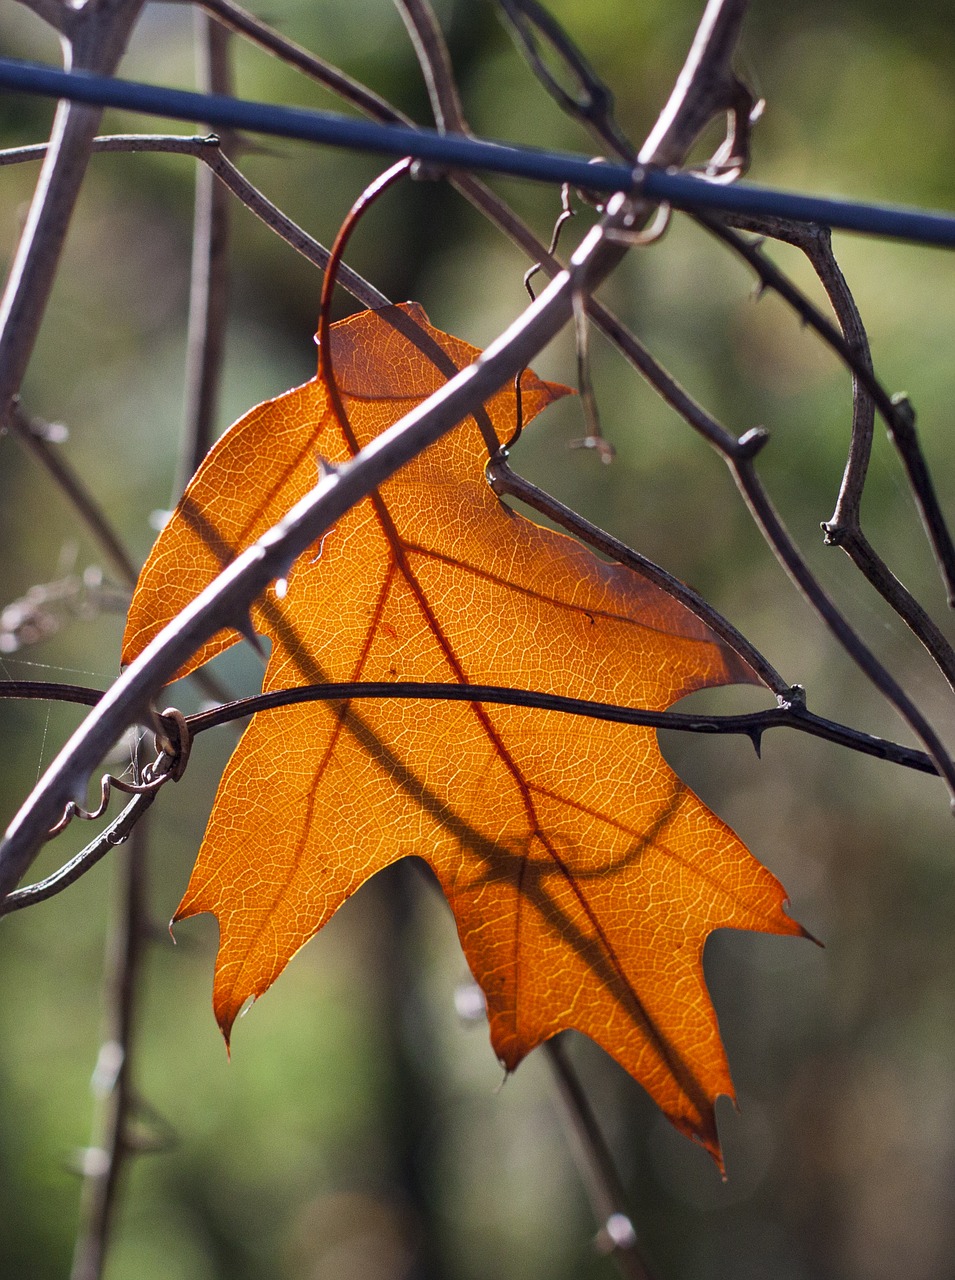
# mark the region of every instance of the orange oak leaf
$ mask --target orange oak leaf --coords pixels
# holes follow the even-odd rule
[[[783,910],[783,889],[663,761],[654,731],[520,707],[384,698],[288,706],[256,714],[226,769],[197,863],[175,919],[212,911],[221,925],[213,1007],[226,1038],[244,1001],[265,992],[295,953],[366,879],[398,858],[417,854],[432,866],[452,907],[466,958],[486,997],[493,1047],[509,1071],[535,1046],[567,1027],[589,1034],[633,1074],[677,1126],[719,1156],[713,1102],[733,1089],[701,965],[705,937],[720,927],[802,934]],[[284,593],[269,591],[251,609],[255,628],[273,642],[264,682],[266,691],[313,683],[399,680],[496,684],[660,710],[701,687],[758,679],[687,607],[630,569],[604,563],[571,538],[539,527],[501,504],[485,480],[482,436],[470,418],[363,502],[293,566]],[[410,305],[352,316],[331,329],[333,367],[349,423],[342,429],[320,378],[259,406],[234,425],[209,454],[151,554],[133,600],[123,649],[128,662],[218,571],[315,485],[322,459],[340,463],[478,356],[476,349],[431,327],[421,308]],[[525,374],[522,385],[525,420],[566,391]],[[500,439],[513,429],[516,406],[512,389],[500,393],[484,408]],[[195,657],[192,668],[239,638],[222,632]]]

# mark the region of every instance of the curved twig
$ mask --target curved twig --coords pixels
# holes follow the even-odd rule
[[[871,398],[886,425],[903,463],[948,596],[948,604],[955,608],[955,547],[943,516],[915,429],[915,414],[907,399],[891,396],[874,375],[870,366],[860,359],[850,343],[797,287],[762,253],[760,245],[751,243],[718,218],[698,212],[695,219],[731,248],[753,268],[764,288],[771,289],[784,299],[839,357]]]
[[[748,737],[757,748],[766,730],[783,728],[805,733],[869,756],[921,772],[937,775],[938,771],[928,754],[814,714],[806,708],[802,691],[796,686],[772,708],[736,715],[654,711],[508,687],[427,682],[361,682],[303,685],[240,698],[183,718],[192,737],[265,710],[309,702],[388,698],[489,703],[549,711],[624,724],[707,735],[739,735]],[[78,686],[28,681],[0,681],[0,697],[72,702],[94,707],[106,692]]]
[[[631,163],[636,160],[636,150],[619,125],[614,114],[614,97],[609,87],[596,73],[582,52],[551,13],[535,0],[497,0],[517,44],[539,82],[564,111],[587,126],[599,141],[604,143],[622,159]],[[539,36],[556,55],[578,88],[576,95],[567,91],[550,71],[538,45]]]
[[[756,522],[784,570],[842,647],[920,739],[947,784],[955,810],[955,764],[935,730],[905,691],[855,631],[812,573],[774,508],[757,474],[751,458],[735,457],[727,460],[735,480]]]
[[[326,269],[330,252],[263,195],[221,151],[217,135],[196,136],[144,134],[140,135],[109,135],[93,139],[93,153],[163,153],[188,155],[200,160],[212,170],[223,184],[260,220],[321,271]],[[371,308],[387,305],[388,300],[371,284],[343,263],[339,269],[339,281],[362,305]],[[47,152],[47,144],[34,144],[0,151],[0,165],[41,160]]]
[[[49,425],[26,413],[20,403],[16,401],[10,415],[10,423],[13,432],[29,453],[33,455],[52,476],[78,513],[125,584],[130,587],[136,586],[138,572],[131,558],[93,495],[56,448],[51,445]]]
[[[0,916],[7,914],[52,898],[77,881],[115,847],[126,840],[139,820],[156,799],[157,791],[153,789],[135,794],[116,818],[92,841],[53,874],[34,884],[15,890],[0,902]]]
[[[873,402],[853,369],[852,375],[853,403],[850,443],[843,477],[833,515],[822,524],[826,545],[839,546],[928,651],[951,687],[955,690],[955,651],[933,619],[872,547],[861,526],[861,500],[871,451],[875,411]],[[869,371],[874,373],[868,339],[859,310],[833,252],[830,229],[816,224],[802,224],[776,219],[733,219],[737,227],[791,243],[805,254],[820,279],[842,329],[845,340],[857,358]]]

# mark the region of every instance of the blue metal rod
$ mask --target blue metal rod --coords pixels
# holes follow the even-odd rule
[[[170,118],[317,142],[332,146],[400,156],[409,155],[438,167],[486,171],[551,183],[567,183],[597,192],[625,191],[679,208],[780,217],[839,229],[939,246],[955,248],[955,216],[946,213],[783,192],[743,182],[726,187],[689,174],[590,161],[584,156],[524,147],[403,126],[372,123],[334,113],[184,91],[81,72],[67,72],[37,64],[0,58],[0,88]]]

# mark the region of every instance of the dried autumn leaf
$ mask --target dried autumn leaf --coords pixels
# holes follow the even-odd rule
[[[366,879],[398,858],[418,854],[432,866],[453,909],[465,955],[486,996],[493,1047],[508,1069],[562,1028],[576,1028],[595,1039],[638,1079],[674,1123],[719,1157],[713,1103],[733,1089],[701,966],[705,937],[720,926],[798,935],[802,929],[784,914],[782,887],[664,763],[654,731],[509,706],[387,699],[294,705],[257,714],[225,771],[195,870],[176,918],[212,911],[221,925],[213,1007],[226,1038],[244,1001],[265,991],[295,953]],[[255,627],[273,641],[263,688],[270,691],[308,683],[397,680],[499,684],[660,710],[701,687],[757,678],[688,608],[631,570],[602,562],[572,539],[536,526],[499,502],[485,481],[482,437],[470,419],[364,501],[291,569],[284,598],[269,592],[251,610]],[[346,440],[318,378],[252,410],[212,450],[159,539],[139,581],[127,627],[123,659],[128,662],[215,574],[315,484],[321,459],[342,462],[479,354],[475,349],[432,328],[418,306],[356,315],[331,329],[333,365],[354,439]],[[522,382],[525,420],[565,391],[527,374]],[[485,409],[501,439],[513,429],[516,399],[512,389],[496,396]],[[237,640],[236,632],[222,632],[198,654],[191,668]]]

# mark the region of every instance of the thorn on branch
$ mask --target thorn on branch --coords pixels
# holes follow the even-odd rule
[[[264,662],[268,656],[259,635],[256,631],[250,613],[245,612],[237,621],[233,621],[232,626],[250,645]]]

